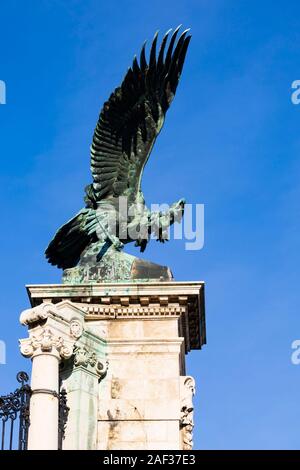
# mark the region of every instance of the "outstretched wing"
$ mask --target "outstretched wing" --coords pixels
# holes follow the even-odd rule
[[[135,57],[120,87],[115,90],[103,107],[94,133],[91,149],[91,169],[94,183],[86,188],[88,205],[95,206],[98,200],[120,196],[135,197],[139,189],[142,172],[157,136],[161,130],[166,112],[174,97],[182,70],[186,53],[191,36],[187,34],[188,30],[183,32],[176,43],[179,26],[171,36],[169,44],[166,48],[170,31],[166,33],[162,40],[158,55],[156,52],[158,33],[155,34],[152,44],[148,64],[146,59],[145,44],[142,49],[139,62]]]
[[[120,87],[115,90],[103,107],[94,133],[91,149],[91,167],[93,179],[93,183],[86,188],[86,199],[87,207],[83,209],[72,219],[60,228],[46,250],[46,256],[49,262],[64,269],[72,267],[78,263],[81,253],[91,242],[96,240],[95,229],[96,220],[95,211],[98,201],[123,195],[134,201],[140,186],[142,171],[146,163],[156,138],[162,127],[165,115],[174,97],[182,70],[186,53],[191,36],[187,35],[188,30],[184,31],[176,42],[179,26],[171,36],[168,46],[169,30],[163,38],[157,55],[156,51],[158,34],[155,35],[151,47],[148,63],[146,58],[145,43],[142,49],[139,62],[135,57]]]

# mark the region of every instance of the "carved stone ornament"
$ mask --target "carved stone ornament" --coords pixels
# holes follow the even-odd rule
[[[24,310],[21,314],[20,317],[20,323],[23,325],[28,325],[47,319],[48,317],[51,313],[56,315],[57,314],[57,310],[55,305],[50,302],[44,302],[38,306],[31,309]]]
[[[101,378],[105,376],[108,368],[108,361],[104,364],[100,361],[99,361],[95,352],[91,352],[85,347],[75,347],[74,352],[74,363],[75,367],[84,366],[82,367],[89,368],[93,371]]]
[[[191,450],[193,447],[193,433],[194,423],[193,416],[194,414],[193,397],[195,394],[195,381],[193,377],[188,376],[184,378],[182,390],[181,411],[180,425],[182,436],[183,450]]]
[[[70,330],[71,336],[72,336],[77,339],[82,336],[83,330],[83,326],[81,322],[77,319],[75,318],[71,320],[70,325]]]
[[[61,337],[57,336],[52,332],[50,328],[42,328],[40,335],[33,335],[29,338],[20,340],[20,347],[22,355],[26,357],[32,357],[36,352],[40,351],[46,353],[56,352],[56,354],[58,353],[61,359],[67,359],[71,357],[73,353],[73,345],[66,342]]]

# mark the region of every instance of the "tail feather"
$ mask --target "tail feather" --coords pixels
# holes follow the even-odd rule
[[[85,229],[86,220],[90,216],[93,209],[86,208],[81,210],[78,214],[59,229],[50,243],[45,252],[46,257],[50,263],[64,269],[70,268],[76,266],[80,258],[81,253],[92,240],[95,235],[93,234],[88,235]]]

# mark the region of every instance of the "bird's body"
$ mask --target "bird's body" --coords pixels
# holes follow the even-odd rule
[[[184,208],[184,199],[175,204],[166,213],[152,212],[146,207],[141,187],[142,174],[156,139],[163,125],[166,112],[174,97],[182,69],[190,38],[185,30],[176,42],[178,27],[171,37],[167,50],[166,46],[169,35],[168,31],[163,38],[158,55],[156,54],[157,34],[155,35],[150,52],[149,65],[146,60],[145,44],[142,49],[139,63],[135,57],[121,85],[111,95],[108,101],[104,103],[94,134],[91,149],[91,170],[93,178],[93,183],[86,187],[85,207],[67,223],[60,228],[46,250],[46,256],[50,263],[65,269],[73,268],[85,260],[90,247],[100,249],[96,259],[100,260],[105,250],[111,246],[119,250],[127,243],[134,241],[144,251],[151,234],[155,234],[158,240],[163,241],[167,238],[168,227],[176,220],[180,221]]]

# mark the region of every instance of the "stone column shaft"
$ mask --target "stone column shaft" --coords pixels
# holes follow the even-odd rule
[[[43,353],[33,357],[32,362],[32,369],[31,384],[32,394],[30,404],[30,423],[28,442],[28,450],[57,450],[58,446],[58,378],[59,356],[52,354]]]

